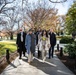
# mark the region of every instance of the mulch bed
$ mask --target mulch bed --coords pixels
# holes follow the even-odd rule
[[[0,75],[6,67],[18,56],[17,52],[13,53],[11,53],[10,56],[10,58],[8,62],[7,63],[6,56],[1,57],[0,60]]]
[[[63,54],[62,58],[61,56],[60,58],[60,53],[61,52],[57,51],[55,52],[58,57],[66,67],[67,67],[76,75],[75,63],[75,59],[70,58],[67,54]]]

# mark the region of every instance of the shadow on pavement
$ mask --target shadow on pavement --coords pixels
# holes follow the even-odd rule
[[[53,64],[46,61],[45,62],[41,62],[43,61],[37,58],[35,58],[30,64],[30,65],[35,67],[40,70],[41,70],[45,73],[50,75],[51,73],[52,68],[55,68],[57,66]],[[26,62],[27,62],[27,59],[21,59]]]

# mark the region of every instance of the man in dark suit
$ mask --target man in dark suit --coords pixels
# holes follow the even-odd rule
[[[22,31],[24,30],[20,29],[20,31],[17,35],[17,39],[16,43],[18,48],[19,55],[19,59],[21,59],[22,55],[22,52],[25,57],[25,54],[26,50],[25,45],[25,41],[26,33]]]
[[[54,29],[50,29],[50,34],[49,32],[50,38],[50,44],[51,46],[49,50],[49,60],[51,57],[51,55],[53,59],[54,49],[55,44],[56,46],[56,36],[53,30]]]
[[[36,45],[38,45],[38,40],[39,42],[38,35],[39,35],[41,31],[40,27],[38,31],[37,30],[35,34],[36,36]],[[38,58],[42,57],[41,56],[41,50],[40,52],[38,47]]]

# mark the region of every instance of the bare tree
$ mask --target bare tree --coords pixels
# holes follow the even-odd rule
[[[31,4],[27,4],[26,8],[25,6],[26,11],[25,9],[26,12],[24,18],[24,22],[27,26],[31,27],[35,27],[37,29],[39,27],[44,27],[42,26],[46,25],[46,21],[49,20],[50,20],[50,26],[52,21],[52,20],[57,14],[57,9],[55,9],[53,8],[44,1],[43,3],[38,2],[35,4],[36,3]]]
[[[15,0],[10,1],[12,0],[7,1],[9,0],[0,0],[0,13],[1,13],[6,10],[8,10],[8,8],[6,8],[6,5],[13,3]]]
[[[65,25],[63,24],[65,24],[65,20],[66,16],[64,15],[58,15],[57,24],[58,24],[56,28],[58,34],[60,34],[64,32]]]
[[[5,14],[7,19],[7,23],[4,27],[4,28],[9,35],[11,40],[13,39],[13,35],[17,30],[18,26],[17,25],[19,20],[17,20],[18,15],[18,11],[17,13],[18,9],[17,11],[14,9],[16,7],[12,8],[10,9],[12,10],[5,11],[4,14]]]

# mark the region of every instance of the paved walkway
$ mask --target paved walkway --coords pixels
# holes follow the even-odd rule
[[[54,58],[49,59],[47,58],[45,62],[42,62],[42,60],[37,58],[34,58],[34,61],[29,65],[27,62],[27,57],[22,57],[21,61],[19,58],[18,60],[18,56],[10,65],[7,66],[1,75],[74,75],[62,62],[58,59],[56,55],[54,55]]]

